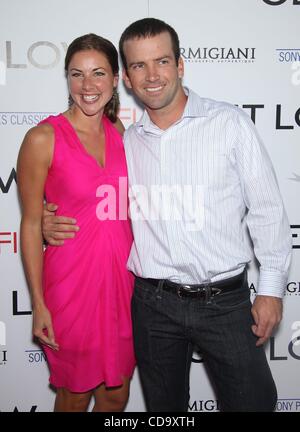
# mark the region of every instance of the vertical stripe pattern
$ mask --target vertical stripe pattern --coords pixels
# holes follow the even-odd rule
[[[254,253],[260,264],[260,274],[258,288],[259,294],[283,297],[291,255],[291,237],[289,225],[270,159],[249,116],[235,106],[222,102],[201,98],[189,89],[185,89],[188,99],[182,118],[166,130],[162,130],[152,123],[146,111],[140,120],[125,132],[125,148],[127,160],[130,190],[129,194],[134,240],[127,267],[139,277],[166,279],[176,282],[194,284],[218,280],[237,275],[253,257],[247,238],[247,227],[253,243]]]

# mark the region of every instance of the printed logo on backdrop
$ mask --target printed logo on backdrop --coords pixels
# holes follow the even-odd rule
[[[290,80],[292,85],[296,86],[300,85],[300,48],[279,48],[277,49],[276,50],[277,58],[278,62],[291,65],[290,69],[291,71],[291,80]]]
[[[291,225],[292,235],[293,243],[292,248],[295,249],[300,249],[300,238],[299,240],[300,234],[300,225]],[[290,180],[299,181],[300,181],[300,179],[298,175],[294,174],[294,178],[290,178]]]
[[[212,412],[219,411],[219,405],[218,400],[208,399],[206,400],[197,400],[189,401],[188,411],[197,412]]]
[[[35,126],[50,115],[57,114],[54,112],[0,112],[0,127],[9,126],[31,126],[31,127]]]
[[[300,0],[261,0],[268,5],[273,6],[279,6],[287,2],[288,4],[293,5],[300,5]]]
[[[6,326],[4,322],[2,321],[0,321],[0,348],[3,346],[6,346]],[[5,365],[7,361],[7,351],[5,350],[0,349],[0,367],[1,366]]]
[[[49,116],[57,114],[56,112],[0,112],[0,127],[11,126],[36,126],[40,122]],[[129,124],[136,122],[139,114],[137,108],[133,107],[121,107],[119,113],[120,120],[124,122],[128,121]]]
[[[300,282],[296,281],[292,281],[287,284],[285,294],[286,297],[295,296],[300,296]],[[254,283],[250,283],[249,286],[250,292],[252,297],[254,298],[257,293],[257,289]]]
[[[7,354],[7,350],[0,350],[0,366],[2,366],[6,365],[7,361],[8,361]]]
[[[47,362],[46,356],[42,349],[32,349],[28,350],[25,350],[26,359],[29,364],[39,364]]]
[[[285,111],[285,107],[280,104],[276,104],[276,106],[274,109],[274,126],[276,130],[293,130],[295,126],[300,127],[300,107],[296,109],[293,119],[287,118]],[[244,109],[250,116],[255,125],[257,114],[260,114],[262,109],[265,109],[265,104],[255,104],[244,104],[240,105],[240,107]],[[296,124],[290,124],[294,122]],[[236,106],[239,106],[237,103]]]
[[[18,249],[17,232],[7,231],[2,231],[4,232],[0,232],[0,255],[3,253],[13,254],[17,254],[18,253]]]
[[[256,48],[250,47],[243,47],[245,48],[237,47],[195,47],[180,47],[180,53],[182,57],[186,62],[207,63],[254,63],[255,59],[255,52]]]
[[[137,109],[134,107],[121,107],[119,113],[119,117],[122,122],[128,122],[128,124],[131,124],[136,122],[137,120]]]
[[[12,294],[12,312],[13,316],[27,315],[31,315],[33,311],[25,309],[24,310],[24,306],[20,305],[18,294],[18,291],[13,291]]]
[[[280,63],[287,63],[296,62],[300,62],[300,48],[277,48],[276,50],[277,58]]]
[[[36,412],[37,408],[37,405],[32,405],[29,411],[27,412]],[[13,412],[26,412],[28,411],[20,410],[16,405],[15,408],[14,407]]]
[[[294,129],[294,125],[292,124],[287,124],[292,122],[292,120],[288,121],[282,120],[282,117],[284,117],[284,114],[282,114],[282,105],[277,103],[276,108],[276,130],[290,130]],[[295,113],[294,118],[294,120],[297,126],[300,127],[300,108],[298,108]]]
[[[4,181],[3,177],[0,176],[0,190],[3,194],[7,194],[9,191],[13,183],[13,180],[16,184],[17,182],[16,173],[15,168],[12,168],[12,169],[6,181],[5,179]]]
[[[287,345],[280,344],[280,347],[277,343],[276,337],[270,337],[270,360],[275,361],[286,361],[290,359],[293,360],[300,360],[300,321],[296,321],[292,323],[291,328],[292,333],[290,339],[286,341]]]
[[[36,412],[37,408],[38,405],[32,405],[30,409],[29,410],[29,411],[28,410],[20,409],[16,406],[12,409],[12,412],[31,412]],[[1,410],[0,408],[0,412],[4,412]],[[11,412],[6,410],[5,412]]]
[[[281,399],[281,398],[277,400],[275,411],[278,412],[284,412],[288,411],[295,412],[300,411],[300,398],[293,398]]]
[[[40,69],[51,69],[57,66],[66,53],[68,45],[64,42],[56,44],[50,41],[37,41],[33,43],[20,55],[17,55],[15,48],[15,42],[10,40],[5,42],[5,61],[7,69],[25,69],[31,66]],[[18,48],[18,54],[21,51]]]

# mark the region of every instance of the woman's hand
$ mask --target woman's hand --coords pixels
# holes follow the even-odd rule
[[[51,315],[48,309],[44,306],[39,306],[33,309],[33,335],[38,338],[39,342],[46,345],[54,350],[58,351],[60,346],[56,343],[52,322]]]

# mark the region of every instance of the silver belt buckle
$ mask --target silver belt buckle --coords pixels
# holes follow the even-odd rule
[[[177,292],[178,297],[182,297],[182,292],[187,291],[185,292],[189,293],[193,292],[192,287],[191,285],[183,284],[178,287]]]
[[[221,289],[215,287],[211,287],[211,296],[213,297],[220,294],[222,291]]]
[[[187,284],[183,285],[183,284],[179,286],[177,290],[177,293],[178,297],[182,298],[182,293],[184,290],[189,291],[191,291],[191,289],[190,285],[185,285]]]
[[[192,290],[192,289],[191,285],[185,284],[181,285],[181,288],[184,290],[186,290],[191,292]]]

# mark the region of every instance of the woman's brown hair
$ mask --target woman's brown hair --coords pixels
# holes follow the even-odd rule
[[[77,38],[72,41],[67,50],[65,58],[65,71],[66,75],[67,75],[70,62],[75,53],[80,51],[91,50],[95,50],[105,55],[111,67],[113,75],[118,75],[119,71],[118,57],[118,53],[114,45],[108,40],[102,37],[92,33],[87,34]],[[116,88],[114,88],[112,97],[106,105],[104,109],[104,114],[114,123],[116,122],[119,109],[120,105],[118,93]],[[71,97],[69,97],[69,104],[72,104],[73,102]]]

